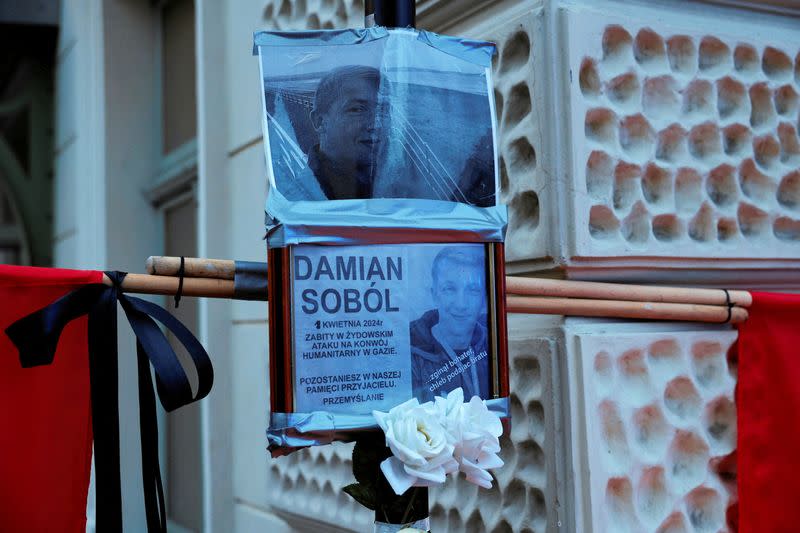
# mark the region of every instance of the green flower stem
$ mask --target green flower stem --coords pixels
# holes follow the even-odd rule
[[[410,498],[404,514],[401,521],[401,524],[406,525],[409,523],[408,520],[419,490],[419,487],[413,487],[411,496]]]

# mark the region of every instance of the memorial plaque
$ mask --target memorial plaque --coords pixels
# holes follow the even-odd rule
[[[339,413],[368,414],[375,410],[386,410],[412,397],[427,401],[457,387],[462,387],[468,396],[492,397],[491,375],[497,372],[491,368],[493,341],[496,336],[488,317],[490,293],[494,286],[492,258],[484,244],[458,244],[340,246],[301,245],[291,248],[294,409],[298,412],[321,410]]]

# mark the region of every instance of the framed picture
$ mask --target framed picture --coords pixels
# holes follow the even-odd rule
[[[411,30],[371,29],[281,33],[259,32],[255,38],[261,69],[265,147],[270,179],[270,195],[278,195],[288,202],[388,198],[427,199],[462,203],[480,207],[496,206],[499,180],[494,125],[494,107],[490,63],[494,44],[462,40]],[[292,212],[269,213],[287,222]]]
[[[270,339],[272,411],[299,413],[325,412],[337,416],[371,415],[373,410],[385,411],[413,397],[425,402],[461,386],[467,399],[475,395],[488,400],[508,396],[508,384],[502,243],[419,243],[346,246],[308,244],[270,249]]]

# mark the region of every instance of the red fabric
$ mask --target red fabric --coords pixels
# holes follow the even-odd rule
[[[744,533],[794,533],[800,530],[800,423],[800,295],[753,293],[753,304],[749,311],[749,319],[739,326],[737,403],[738,449],[738,488],[739,532]]]
[[[60,339],[54,361],[49,365],[25,369],[21,367],[16,349],[4,332],[7,327],[18,319],[49,304],[82,284],[101,282],[102,272],[22,267],[0,265],[0,414],[0,530],[7,531],[83,533],[85,529],[85,510],[90,471],[92,442],[87,333],[87,318],[83,317],[67,325]]]

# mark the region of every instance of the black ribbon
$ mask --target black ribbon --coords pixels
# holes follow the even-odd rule
[[[179,269],[177,274],[179,278],[178,288],[174,297],[174,301],[176,310],[179,306],[183,291],[183,286],[185,270],[185,257],[180,255],[180,264]]]
[[[726,298],[727,314],[727,318],[721,323],[726,324],[730,322],[732,317],[732,310],[735,305],[731,300],[729,292],[727,289],[722,289],[725,293]]]
[[[136,336],[137,344],[138,387],[145,510],[149,532],[166,532],[166,518],[163,490],[158,458],[158,431],[150,364],[154,371],[159,399],[167,412],[205,397],[213,384],[213,369],[207,352],[190,331],[164,309],[150,302],[123,294],[120,287],[126,272],[105,272],[114,285],[87,285],[75,290],[43,308],[17,321],[6,329],[6,333],[19,350],[20,362],[24,368],[45,365],[53,361],[60,333],[70,321],[88,314],[89,361],[96,483],[96,529],[99,533],[122,531],[122,497],[121,493],[118,382],[117,324],[116,302],[120,303]],[[193,394],[186,372],[156,321],[165,326],[184,347],[190,356],[198,378],[198,391]]]

